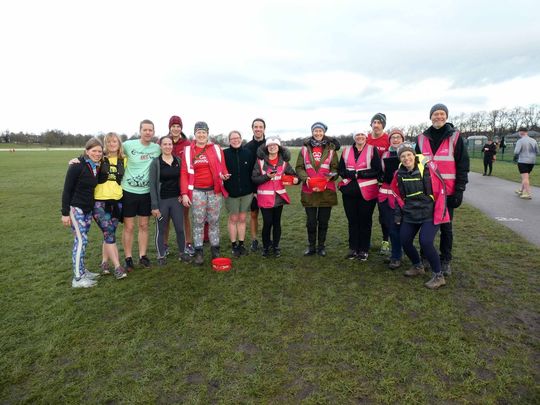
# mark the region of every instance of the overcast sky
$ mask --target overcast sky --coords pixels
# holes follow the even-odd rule
[[[323,1],[311,0],[233,1],[116,1],[4,0],[0,6],[0,130],[40,133],[48,129],[87,134],[114,131],[130,135],[138,131],[138,121],[148,118],[155,122],[157,135],[166,135],[169,116],[181,115],[185,134],[192,135],[195,121],[206,120],[213,135],[239,129],[247,139],[251,137],[250,123],[257,116],[267,121],[267,134],[279,134],[283,139],[310,134],[310,125],[317,120],[327,123],[330,134],[345,134],[369,127],[370,116],[379,111],[387,114],[388,126],[399,126],[427,121],[431,105],[443,101],[453,114],[539,103],[540,86],[540,2],[519,0],[463,1]]]

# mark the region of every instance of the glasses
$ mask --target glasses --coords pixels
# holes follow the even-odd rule
[[[230,141],[241,140],[241,138],[239,137],[232,137],[231,136]]]

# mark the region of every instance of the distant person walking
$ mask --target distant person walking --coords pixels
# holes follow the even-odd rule
[[[489,138],[487,142],[482,149],[483,153],[483,157],[484,171],[483,176],[491,176],[492,173],[493,163],[496,159],[497,147],[495,143]]]
[[[84,155],[79,158],[80,164],[70,164],[66,174],[62,196],[61,221],[64,226],[70,226],[74,236],[72,255],[72,267],[73,273],[72,288],[86,288],[95,286],[99,274],[88,271],[85,265],[85,255],[90,227],[92,220],[92,210],[94,206],[94,190],[98,183],[99,166],[103,153],[102,143],[96,138],[92,138],[86,143]]]
[[[528,136],[528,129],[522,126],[519,130],[520,139],[516,143],[514,151],[514,160],[518,165],[518,169],[521,176],[521,185],[520,189],[516,191],[520,198],[525,199],[532,199],[529,178],[536,162],[536,157],[538,153],[538,145],[536,141]]]
[[[468,175],[470,163],[467,149],[459,132],[452,124],[447,122],[448,118],[448,108],[443,104],[435,104],[430,111],[430,117],[432,125],[417,137],[416,148],[415,152],[423,154],[427,158],[435,162],[445,182],[447,197],[447,207],[452,221],[454,210],[462,204],[463,196],[468,180]],[[441,223],[440,245],[439,245],[442,270],[445,276],[451,275],[451,267],[453,240],[453,233],[452,222]]]

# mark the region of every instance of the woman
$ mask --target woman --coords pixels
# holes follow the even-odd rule
[[[415,156],[414,146],[409,143],[403,143],[398,150],[398,154],[401,164],[392,181],[392,189],[396,196],[395,222],[400,226],[400,237],[403,248],[413,265],[404,275],[412,277],[425,274],[425,270],[418,252],[413,243],[417,233],[420,232],[419,241],[423,254],[428,260],[434,276],[424,284],[427,288],[436,289],[446,284],[437,250],[434,245],[434,240],[441,223],[450,222],[450,217],[446,205],[446,189],[444,180],[432,161],[425,163],[422,155]]]
[[[228,229],[231,242],[232,253],[234,257],[239,257],[248,253],[244,245],[246,230],[246,220],[247,214],[251,209],[251,205],[253,196],[252,191],[253,185],[251,179],[251,169],[254,163],[254,157],[250,150],[249,150],[242,145],[242,138],[240,132],[236,131],[231,131],[228,136],[230,147],[224,150],[224,155],[226,164],[230,177],[223,183],[229,195],[225,200],[225,205],[229,213],[228,224]]]
[[[184,229],[184,218],[181,194],[180,193],[180,183],[181,159],[173,155],[173,141],[171,137],[167,136],[160,139],[161,154],[152,160],[150,167],[150,177],[151,213],[156,219],[156,247],[158,255],[158,264],[162,266],[166,264],[166,259],[168,248],[165,242],[165,234],[171,218],[175,229],[179,255],[179,260],[189,261],[190,256],[184,253],[185,244]]]
[[[116,230],[121,219],[122,215],[122,203],[121,201],[123,194],[121,183],[126,164],[126,160],[123,153],[123,149],[120,137],[115,133],[110,132],[104,138],[104,156],[101,162],[100,169],[98,176],[98,185],[96,186],[94,195],[95,201],[92,213],[94,220],[103,233],[102,257],[102,261],[100,266],[102,275],[110,274],[109,261],[112,261],[114,268],[114,275],[117,279],[121,279],[127,276],[125,269],[121,266],[120,262],[118,249],[116,243]]]
[[[325,242],[332,206],[337,205],[337,197],[335,181],[337,177],[338,159],[334,145],[326,135],[327,126],[319,121],[311,126],[312,137],[305,141],[298,156],[296,164],[296,172],[300,181],[302,181],[301,202],[305,208],[307,219],[306,223],[308,239],[308,246],[303,256],[312,256],[316,254],[326,256]],[[322,190],[312,184],[315,178],[323,179],[326,183]]]
[[[88,288],[96,285],[96,279],[99,275],[86,270],[84,262],[85,254],[92,217],[92,209],[94,205],[94,190],[98,183],[99,163],[103,154],[103,148],[101,142],[96,138],[92,138],[85,144],[85,152],[79,160],[81,164],[73,164],[69,165],[66,176],[62,196],[61,220],[64,226],[70,226],[74,235],[72,254],[73,275],[72,288]]]
[[[192,207],[193,223],[193,237],[195,252],[194,265],[202,265],[204,261],[203,253],[204,225],[208,221],[212,258],[218,257],[220,249],[219,218],[221,207],[221,195],[227,197],[227,192],[222,181],[228,179],[229,175],[225,163],[223,153],[219,145],[208,142],[208,125],[204,122],[197,122],[194,127],[195,139],[191,144],[185,147],[181,171],[181,184],[182,202],[185,207]]]
[[[344,148],[338,167],[338,171],[343,180],[337,185],[342,193],[344,209],[348,220],[349,240],[349,251],[345,258],[364,261],[368,259],[372,228],[372,218],[378,195],[378,183],[377,179],[381,170],[379,154],[374,146],[367,144],[367,136],[365,132],[360,131],[354,133],[355,145]]]
[[[394,128],[389,131],[390,146],[388,150],[381,155],[381,160],[382,172],[380,180],[381,184],[378,195],[379,208],[384,222],[388,230],[391,243],[391,252],[388,267],[393,270],[401,267],[402,250],[399,233],[399,227],[394,221],[395,197],[391,189],[391,183],[393,179],[395,171],[398,169],[399,161],[397,154],[397,149],[404,141],[404,134],[399,128]]]
[[[279,139],[275,138],[268,138],[264,146],[261,145],[257,151],[257,160],[253,168],[252,177],[252,181],[257,187],[257,201],[262,214],[263,220],[262,238],[263,242],[263,251],[262,256],[266,258],[270,256],[270,247],[276,258],[282,256],[279,244],[281,236],[281,216],[284,204],[290,204],[290,199],[282,182],[282,176],[285,174],[296,176],[294,169],[289,165],[290,153],[286,148],[282,147]],[[293,183],[298,185],[298,178],[294,177]]]

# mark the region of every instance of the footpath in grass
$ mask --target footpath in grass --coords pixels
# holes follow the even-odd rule
[[[367,263],[346,261],[342,258],[346,250],[346,223],[341,204],[333,210],[326,258],[301,256],[305,245],[305,214],[299,203],[299,187],[288,188],[294,202],[284,209],[282,258],[266,260],[255,254],[234,261],[234,271],[223,274],[211,272],[208,260],[202,269],[171,261],[167,266],[135,271],[126,280],[102,279],[96,288],[81,291],[69,288],[71,235],[60,225],[60,193],[70,152],[20,153],[0,156],[3,231],[0,235],[1,253],[0,403],[289,403],[539,403],[539,288],[540,250],[467,205],[456,211],[455,271],[446,287],[434,292],[421,286],[425,280],[404,278],[400,271],[389,271],[376,251],[381,236],[375,216],[374,248]],[[95,269],[99,261],[100,236],[95,226],[91,232],[88,264]],[[222,249],[227,247],[223,217]]]

